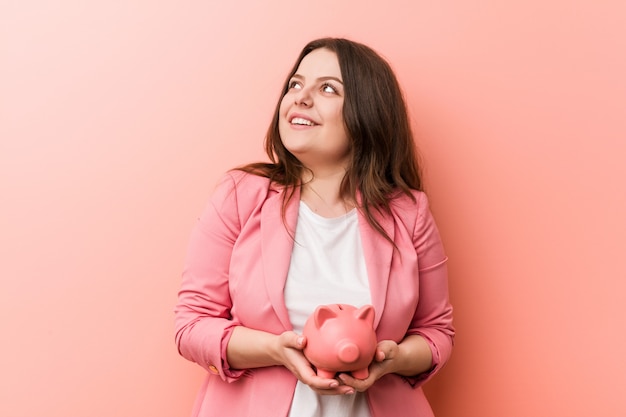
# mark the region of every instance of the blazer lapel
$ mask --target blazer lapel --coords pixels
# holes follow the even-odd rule
[[[297,190],[286,207],[284,224],[281,214],[283,199],[283,193],[288,191],[283,188],[273,191],[272,197],[268,198],[261,211],[261,240],[263,269],[266,288],[272,307],[285,329],[291,330],[292,327],[284,299],[284,288],[290,264],[298,213],[299,191]]]
[[[300,194],[297,189],[285,210],[285,225],[280,214],[282,208],[284,188],[273,190],[273,195],[268,198],[261,211],[261,220],[262,258],[265,283],[269,299],[276,314],[285,329],[291,330],[292,328],[284,299],[284,288],[290,264],[297,221]],[[378,326],[385,306],[388,283],[393,253],[393,245],[389,242],[369,224],[364,216],[358,211],[359,227],[370,288],[372,303],[375,309],[375,318],[374,327]],[[390,238],[394,240],[394,223],[391,216],[384,216],[375,214],[376,218]]]
[[[388,241],[368,223],[366,218],[359,212],[359,225],[363,249],[370,287],[372,302],[375,309],[375,316],[374,327],[376,328],[380,321],[385,305],[394,246]],[[375,215],[376,219],[391,239],[394,240],[394,223],[391,216]]]

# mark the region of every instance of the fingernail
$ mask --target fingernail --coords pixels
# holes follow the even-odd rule
[[[349,390],[344,394],[349,395],[350,395],[354,394],[354,390]]]
[[[335,381],[330,383],[330,388],[335,388],[339,385],[338,382]]]
[[[304,338],[305,337],[301,336],[297,338],[297,343],[298,345],[302,345],[304,340]]]

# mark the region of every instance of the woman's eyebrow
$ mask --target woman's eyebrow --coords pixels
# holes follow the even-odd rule
[[[343,81],[340,79],[336,77],[332,76],[324,76],[326,77],[322,77],[318,78],[318,81],[322,81],[333,80],[343,85]]]
[[[333,80],[343,85],[343,81],[340,79],[334,76],[325,76],[317,78],[317,81],[322,81]],[[295,78],[301,80],[305,80],[305,77],[299,74],[295,74],[291,77],[292,79]]]

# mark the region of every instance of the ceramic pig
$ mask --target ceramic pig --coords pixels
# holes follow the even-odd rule
[[[308,339],[303,352],[305,356],[317,369],[317,375],[327,378],[333,378],[337,372],[351,372],[355,378],[364,379],[369,375],[368,368],[374,357],[377,344],[376,336],[373,328],[374,318],[374,308],[370,305],[366,305],[360,308],[345,304],[331,304],[317,307],[313,314],[308,318],[303,330],[303,335]]]

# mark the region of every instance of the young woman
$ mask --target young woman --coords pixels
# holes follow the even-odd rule
[[[293,417],[388,416],[433,416],[421,386],[448,361],[453,344],[452,308],[448,300],[446,256],[421,183],[415,147],[401,90],[389,65],[369,47],[346,39],[325,38],[313,41],[304,47],[287,79],[266,137],[266,150],[271,162],[251,164],[228,172],[220,182],[193,232],[176,309],[176,342],[181,355],[209,371],[195,405],[193,416],[289,416]],[[305,321],[319,304],[374,305],[377,348],[367,379],[359,380],[344,372],[331,379],[319,377],[302,352],[307,341],[301,334]]]

